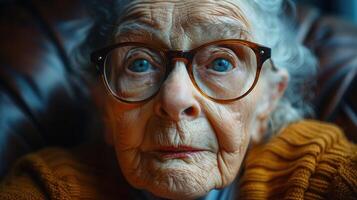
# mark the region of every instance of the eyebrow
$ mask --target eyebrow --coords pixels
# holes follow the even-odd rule
[[[160,30],[153,27],[155,26],[152,25],[147,23],[139,22],[134,22],[130,20],[118,26],[118,27],[115,32],[114,37],[115,35],[115,39],[119,39],[120,42],[128,42],[126,41],[135,42],[141,42],[137,40],[139,39],[137,38],[143,38],[146,42],[147,40],[162,43],[161,45],[165,45],[164,44],[162,40],[162,35]]]
[[[156,24],[152,24],[130,20],[118,26],[115,34],[115,38],[119,40],[119,42],[141,42],[154,43],[157,45],[168,48],[167,41],[164,41],[164,35],[160,28],[154,28],[160,26]],[[195,27],[201,27],[203,30],[211,32],[216,34],[206,35],[206,37],[211,37],[208,39],[201,38],[206,41],[200,41],[194,46],[198,46],[211,41],[225,39],[246,39],[251,38],[251,33],[244,28],[243,24],[233,20],[232,19],[229,23],[228,20],[226,22],[220,21],[213,23],[208,22],[200,23],[194,23],[189,25],[186,29],[188,30]]]
[[[219,33],[216,35],[218,38],[225,39],[247,39],[252,36],[251,35],[251,34],[243,24],[234,20],[230,20],[229,22],[224,22],[220,21],[217,23],[211,24],[213,23],[204,23],[203,22],[204,26],[202,26],[208,30],[212,30],[211,32]]]

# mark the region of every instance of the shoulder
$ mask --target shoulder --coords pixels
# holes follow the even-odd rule
[[[343,195],[344,198],[356,194],[357,190],[356,184],[357,178],[357,174],[356,157],[357,147],[346,139],[342,131],[335,125],[314,121],[302,121],[290,125],[282,130],[278,135],[273,138],[266,144],[257,147],[253,149],[249,153],[245,163],[245,172],[242,183],[242,195],[254,192],[259,192],[267,198],[275,196],[282,199],[288,196],[299,198],[320,198],[324,199],[336,195]],[[255,188],[266,188],[261,191],[257,191],[251,187],[253,184]]]
[[[75,199],[81,197],[85,197],[89,199],[97,199],[100,197],[105,197],[109,199],[114,196],[120,194],[124,195],[127,194],[125,182],[121,182],[122,178],[116,173],[112,173],[107,166],[103,156],[97,153],[104,153],[88,147],[83,147],[76,149],[68,150],[60,148],[48,148],[26,156],[17,161],[13,169],[3,181],[0,186],[0,199]]]
[[[69,194],[68,188],[63,184],[61,182],[58,176],[55,171],[55,166],[51,166],[51,161],[56,160],[52,158],[60,158],[60,160],[67,160],[68,153],[64,150],[57,148],[49,148],[36,153],[27,155],[16,162],[15,166],[13,168],[3,181],[0,186],[0,199],[48,199],[48,191],[50,191],[49,194],[60,194],[64,199],[69,198],[68,194]]]

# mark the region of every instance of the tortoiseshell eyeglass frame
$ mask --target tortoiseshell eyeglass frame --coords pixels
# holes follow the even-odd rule
[[[218,103],[225,104],[233,102],[241,99],[248,95],[252,91],[256,85],[258,81],[264,62],[270,59],[271,65],[273,71],[277,71],[277,69],[274,65],[271,59],[271,49],[267,47],[248,41],[237,39],[228,39],[224,40],[220,40],[207,43],[200,46],[191,50],[186,51],[176,50],[171,50],[159,47],[152,44],[143,43],[135,42],[127,42],[119,43],[94,51],[91,55],[91,61],[95,64],[97,69],[100,73],[103,79],[105,85],[109,92],[113,96],[118,100],[126,103],[137,104],[146,102],[153,98],[160,90],[160,89],[155,93],[151,96],[146,99],[138,101],[129,101],[121,98],[111,90],[105,74],[105,63],[107,55],[113,50],[120,47],[129,46],[135,46],[142,47],[153,50],[160,53],[164,62],[166,66],[166,73],[163,82],[164,82],[172,70],[175,62],[180,61],[184,63],[189,74],[190,79],[197,90],[205,97],[213,101]],[[236,98],[230,99],[216,99],[209,96],[200,89],[195,80],[193,74],[192,65],[192,61],[196,53],[202,49],[208,46],[215,45],[221,46],[228,45],[233,45],[237,44],[246,46],[253,50],[255,53],[257,61],[257,68],[254,81],[252,85],[247,92]]]

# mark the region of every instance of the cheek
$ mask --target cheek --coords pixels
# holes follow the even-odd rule
[[[233,104],[225,105],[221,105],[207,101],[201,104],[209,121],[213,128],[217,138],[219,145],[219,149],[226,152],[234,152],[241,151],[243,141],[249,138],[251,127],[252,122],[254,118],[252,113],[254,113],[254,106],[249,99],[244,99],[240,101]]]
[[[233,105],[229,107],[229,110],[234,113],[238,113],[241,115],[240,116],[237,120],[237,122],[241,124],[241,127],[248,136],[251,135],[255,125],[257,117],[257,111],[259,99],[258,95],[257,97],[252,91],[251,95],[249,95],[240,101]]]
[[[107,133],[112,141],[112,143],[117,151],[125,151],[130,149],[134,149],[138,148],[141,144],[143,140],[147,121],[150,117],[150,113],[152,113],[152,105],[149,103],[142,106],[135,106],[137,107],[131,105],[127,106],[117,102],[113,103],[112,102],[107,104],[106,108],[106,112],[107,118],[106,123]]]
[[[252,95],[248,96],[241,100],[232,104],[221,105],[210,102],[201,103],[211,124],[214,129],[219,145],[217,160],[218,167],[221,174],[222,182],[222,187],[228,184],[233,180],[234,180],[238,173],[249,143],[251,131],[254,131],[255,117],[255,110],[258,97],[257,99],[253,92]]]

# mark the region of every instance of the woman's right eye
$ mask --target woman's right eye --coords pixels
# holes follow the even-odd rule
[[[137,73],[143,73],[147,72],[153,68],[152,64],[147,60],[145,59],[138,59],[133,62],[132,62],[128,68],[131,71]]]

